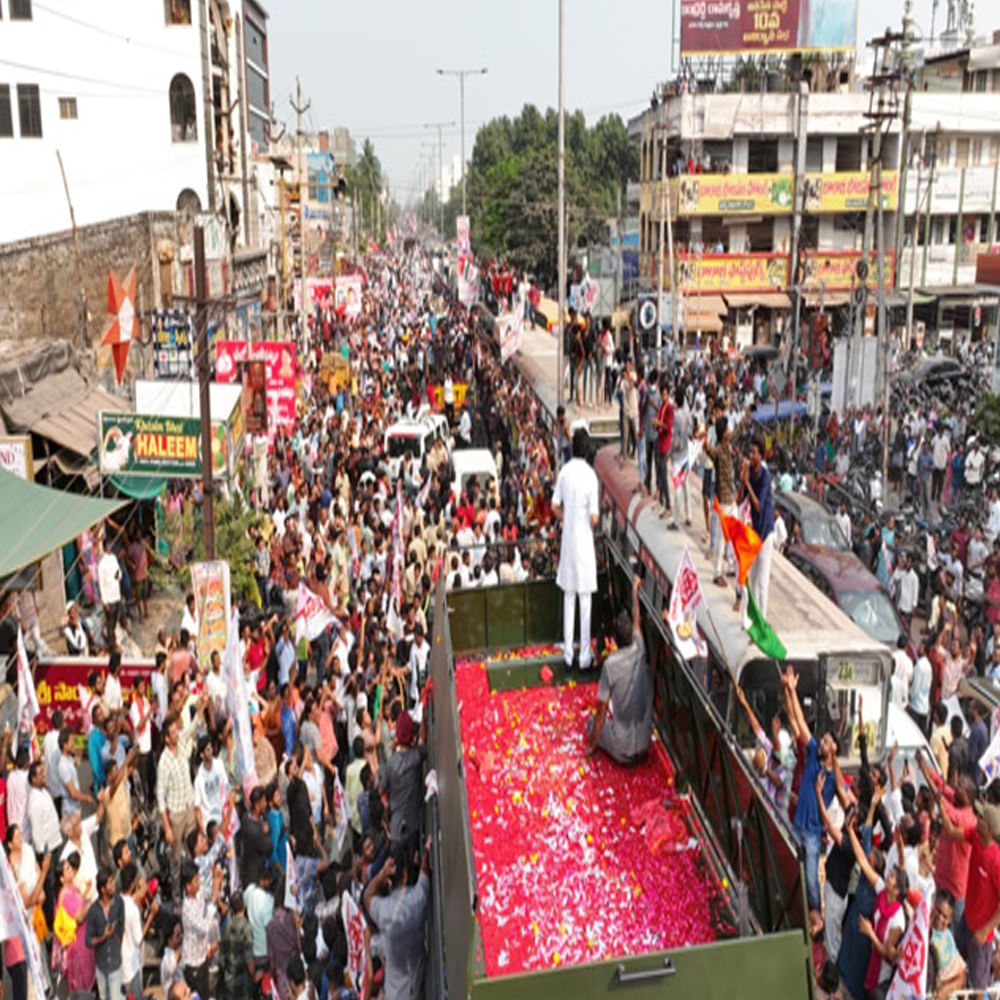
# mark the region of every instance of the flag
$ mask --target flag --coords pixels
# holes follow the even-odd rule
[[[298,590],[295,615],[296,627],[296,645],[304,638],[311,642],[318,638],[327,627],[335,622],[335,618],[321,597],[308,588],[305,583],[300,581]]]
[[[19,625],[17,635],[17,675],[18,689],[17,693],[18,729],[19,742],[24,738],[30,738],[34,728],[34,721],[40,713],[39,705],[24,643],[23,634]]]
[[[762,543],[760,538],[752,526],[735,517],[724,514],[716,498],[713,498],[713,508],[719,518],[723,536],[732,545],[737,558],[738,568],[738,581],[741,586],[746,586],[748,574],[760,550]]]
[[[775,659],[784,660],[787,656],[787,650],[770,625],[763,616],[756,604],[751,587],[747,588],[748,606],[748,614],[751,623],[748,633],[752,641],[767,655]]]
[[[687,452],[681,460],[672,464],[671,475],[672,483],[675,490],[679,489],[687,478],[691,470],[697,462],[701,452],[702,446],[700,440],[691,440]]]
[[[900,953],[895,972],[886,995],[886,1000],[921,1000],[925,997],[928,962],[928,954],[930,945],[929,932],[931,898],[925,893],[918,904],[915,915],[902,939]]]
[[[982,777],[981,785],[988,787],[993,780],[1000,775],[1000,729],[994,727],[995,734],[987,748],[979,759],[978,764]]]
[[[346,934],[348,951],[347,955],[346,970],[351,978],[351,984],[358,996],[366,996],[366,981],[368,961],[367,951],[366,924],[362,911],[349,892],[345,890],[341,898],[341,915]]]
[[[22,944],[36,997],[42,998],[48,994],[48,982],[39,951],[38,938],[25,910],[22,897],[5,851],[0,850],[0,941],[18,937]]]
[[[284,907],[295,912],[300,912],[299,879],[295,862],[290,843],[286,841]]]
[[[338,860],[342,855],[344,842],[348,831],[347,801],[338,773],[334,772],[333,778],[334,782],[334,791],[333,802],[335,821],[334,833]]]
[[[883,538],[878,557],[876,571],[876,575],[880,583],[887,589],[889,588],[891,576],[893,571],[893,563],[892,554],[885,539]]]
[[[668,621],[672,634],[675,647],[686,660],[707,657],[707,646],[699,632],[695,618],[695,612],[704,599],[699,580],[688,550],[685,548],[677,575],[671,592],[668,610]],[[679,627],[685,624],[689,627],[686,630]]]

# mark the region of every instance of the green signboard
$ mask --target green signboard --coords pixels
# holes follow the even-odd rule
[[[99,467],[103,475],[125,474],[177,478],[200,478],[202,474],[201,447],[201,424],[198,418],[174,417],[128,413],[102,412],[100,418]],[[225,424],[212,424],[212,466],[214,475],[224,474],[226,469],[226,445]]]

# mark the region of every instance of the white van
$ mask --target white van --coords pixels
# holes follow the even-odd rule
[[[499,485],[496,461],[492,453],[487,449],[459,449],[454,452],[451,459],[455,474],[453,488],[457,497],[471,479],[476,478],[489,495],[498,495]]]
[[[425,421],[407,419],[396,422],[385,431],[384,444],[390,475],[394,480],[398,477],[403,458],[407,455],[411,455],[419,466],[422,462],[424,457],[430,450],[436,438],[435,428]]]

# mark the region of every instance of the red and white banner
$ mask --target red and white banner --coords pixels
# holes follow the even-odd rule
[[[900,953],[895,972],[886,996],[886,1000],[913,1000],[924,997],[928,963],[930,911],[931,903],[930,896],[925,894],[921,899],[915,915],[902,939]]]
[[[342,314],[348,318],[355,318],[361,315],[362,307],[362,278],[360,274],[337,276],[335,284],[335,309],[338,314]]]
[[[707,647],[699,633],[695,615],[698,607],[704,599],[699,579],[688,551],[685,547],[680,566],[671,593],[668,611],[668,621],[677,650],[686,660],[707,656]]]
[[[347,939],[348,950],[346,971],[350,974],[351,984],[358,996],[366,996],[368,958],[367,953],[367,927],[361,910],[348,891],[343,891],[341,900],[342,908],[341,913]]]
[[[461,257],[471,254],[470,231],[470,221],[468,216],[464,215],[460,215],[456,217],[456,229],[457,257]]]
[[[502,362],[506,363],[516,352],[520,348],[523,336],[523,311],[505,314],[497,319],[497,328]]]
[[[678,462],[673,462],[671,469],[671,480],[675,490],[681,487],[688,476],[692,468],[697,461],[702,449],[702,441],[694,440],[689,443],[687,455]]]
[[[216,343],[216,380],[221,383],[234,383],[240,376],[240,363],[253,359],[265,360],[266,367],[266,389],[268,416],[268,439],[272,441],[278,429],[292,430],[295,424],[297,358],[296,345],[291,341],[268,341],[252,344],[246,341],[233,341],[223,340]]]
[[[244,667],[239,654],[239,609],[233,609],[227,636],[222,672],[227,688],[227,708],[232,722],[244,792],[248,800],[253,789],[258,783],[253,743],[253,736],[250,717],[249,692]]]
[[[295,616],[296,626],[296,644],[304,637],[311,642],[318,638],[327,627],[335,622],[335,618],[322,598],[307,587],[304,583],[299,582]]]

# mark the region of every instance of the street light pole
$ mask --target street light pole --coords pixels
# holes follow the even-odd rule
[[[564,71],[564,0],[559,0],[558,25],[558,187],[557,203],[558,277],[557,378],[557,398],[559,406],[563,404],[563,356],[566,284],[565,185],[565,135],[564,122],[565,100]]]
[[[437,182],[439,201],[439,228],[442,241],[444,238],[443,215],[443,163],[442,140],[442,129],[448,127],[448,128],[455,127],[455,121],[445,122],[428,123],[423,126],[428,129],[437,129],[438,139],[438,173]]]
[[[438,75],[455,77],[459,80],[460,88],[461,149],[462,215],[467,215],[466,198],[465,141],[465,107],[464,92],[465,76],[470,75],[485,75],[488,71],[487,66],[476,69],[447,70],[439,68],[436,71]]]

